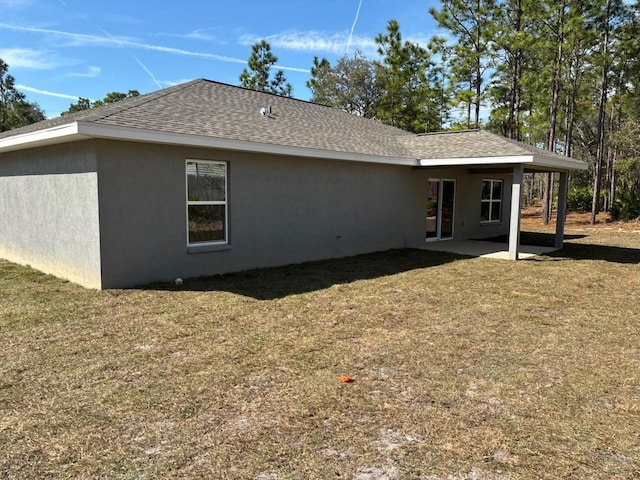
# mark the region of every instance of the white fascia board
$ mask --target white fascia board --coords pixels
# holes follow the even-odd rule
[[[475,157],[455,158],[419,159],[419,166],[425,167],[475,166],[500,165],[513,164],[523,164],[527,166],[540,168],[542,170],[560,171],[577,170],[584,170],[588,169],[588,164],[572,159],[565,160],[557,158],[531,154],[531,155],[498,156],[494,157]]]
[[[533,155],[526,155],[522,156],[507,156],[485,157],[472,157],[450,158],[426,159],[419,159],[419,166],[426,167],[437,167],[460,166],[482,166],[499,164],[501,165],[523,163],[534,163]]]
[[[78,122],[79,127],[78,131],[81,135],[93,138],[99,138],[117,140],[125,140],[149,143],[177,145],[259,153],[290,156],[319,158],[348,161],[399,165],[415,167],[418,163],[415,159],[388,157],[346,152],[333,151],[300,147],[286,146],[238,140],[223,139],[206,136],[164,132],[90,123]]]
[[[566,160],[553,157],[549,157],[541,155],[534,155],[533,166],[561,170],[587,170],[590,166],[585,162],[568,158]]]
[[[22,149],[80,140],[86,138],[79,134],[77,122],[71,123],[33,132],[7,137],[0,140],[0,152],[17,150]]]

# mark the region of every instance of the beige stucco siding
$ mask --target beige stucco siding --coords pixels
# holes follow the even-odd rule
[[[44,272],[94,288],[101,288],[97,178],[95,158],[91,141],[81,143],[18,151],[0,155],[0,257],[21,264],[29,265]]]
[[[104,141],[99,143],[98,156],[103,284],[105,288],[136,285],[158,280],[169,281],[177,277],[192,277],[353,255],[387,249],[421,245],[424,238],[423,211],[425,203],[421,198],[426,188],[417,172],[407,167],[290,157],[282,157],[234,152]],[[229,247],[218,251],[190,253],[187,248],[184,164],[186,158],[228,162]]]
[[[209,149],[102,140],[91,140],[0,155],[0,256],[93,288],[115,288],[194,277],[353,255],[396,248],[424,246],[428,178],[456,180],[454,239],[487,238],[508,232],[511,175],[470,174],[466,168],[427,169],[359,162],[267,155]],[[228,246],[198,253],[187,247],[185,159],[214,160],[228,162]],[[480,198],[483,178],[504,179],[502,222],[490,225],[480,224]]]

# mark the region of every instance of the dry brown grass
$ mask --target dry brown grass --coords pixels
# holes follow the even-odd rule
[[[522,262],[464,258],[434,252],[399,251],[187,282],[181,290],[162,284],[144,289],[96,292],[3,261],[0,267],[0,478],[157,478],[427,480],[569,478],[639,478],[640,463],[640,233],[585,228],[558,254]],[[340,375],[352,374],[353,383],[339,382]]]

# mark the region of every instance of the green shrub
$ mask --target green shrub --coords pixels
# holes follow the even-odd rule
[[[567,196],[567,208],[571,211],[590,211],[592,207],[593,194],[591,188],[587,187],[573,187],[569,189]]]
[[[622,197],[614,202],[610,210],[610,215],[613,220],[631,221],[640,218],[640,197],[628,193],[624,193]]]

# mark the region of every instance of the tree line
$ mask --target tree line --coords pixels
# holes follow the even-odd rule
[[[15,78],[9,74],[9,66],[0,58],[0,132],[2,132],[31,124],[45,119],[45,112],[39,107],[37,103],[29,102],[24,94],[17,89],[15,85]]]
[[[446,33],[446,37],[433,36],[426,46],[404,40],[397,21],[389,20],[386,31],[375,37],[378,59],[368,59],[360,52],[340,58],[334,65],[325,58],[314,58],[308,85],[313,101],[330,105],[416,133],[482,127],[505,136],[588,162],[591,167],[589,172],[572,174],[569,196],[570,208],[591,210],[591,222],[603,208],[615,218],[640,218],[640,39],[640,1],[632,5],[619,0],[441,0],[439,8],[431,8],[429,13]],[[528,177],[528,196],[542,196],[543,222],[550,221],[554,191],[553,174],[543,174],[542,179]]]
[[[398,21],[390,20],[385,31],[376,36],[377,58],[369,59],[361,52],[343,56],[333,64],[325,58],[313,58],[308,83],[312,101],[332,106],[416,133],[460,129],[485,128],[505,136],[588,162],[589,172],[572,173],[569,200],[570,208],[590,210],[593,223],[602,209],[623,220],[640,216],[640,0],[633,5],[621,0],[443,0],[428,12],[447,36],[434,35],[425,46],[403,39]],[[239,77],[240,86],[286,96],[292,96],[292,87],[281,70],[273,72],[277,59],[268,43],[263,40],[254,44],[247,65]],[[31,104],[12,87],[13,78],[6,74],[6,64],[0,62],[0,129],[14,128],[22,122],[36,120],[44,115],[36,104]],[[554,180],[551,173],[528,179],[527,197],[541,197],[545,223],[550,220],[554,193]],[[65,114],[139,94],[134,89],[128,93],[112,92],[100,101],[78,100]]]

